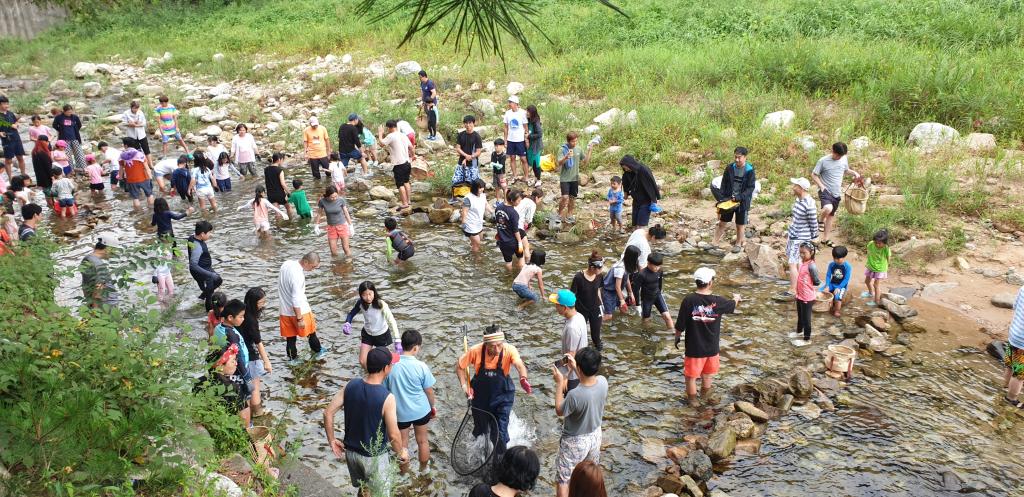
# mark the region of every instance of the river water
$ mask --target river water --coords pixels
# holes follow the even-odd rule
[[[432,469],[403,477],[399,495],[465,495],[473,480],[455,477],[447,461],[450,442],[466,408],[452,367],[462,350],[461,325],[468,325],[474,344],[487,323],[500,323],[522,354],[536,389],[531,397],[518,391],[514,410],[542,459],[541,480],[534,495],[552,495],[560,422],[553,412],[550,365],[558,356],[562,322],[551,305],[539,304],[519,312],[508,275],[493,244],[478,257],[470,256],[467,242],[455,225],[406,229],[416,243],[417,253],[409,266],[397,270],[383,262],[382,216],[357,219],[353,242],[354,260],[330,260],[325,237],[314,235],[307,221],[273,221],[272,238],[258,239],[252,232],[251,214],[233,208],[250,197],[254,182],[235,181],[235,191],[219,196],[222,210],[209,218],[216,226],[210,246],[227,295],[240,299],[249,286],[264,286],[269,298],[262,332],[275,369],[264,386],[270,393],[268,409],[287,425],[288,440],[299,443],[298,456],[330,481],[348,489],[346,466],[330,454],[320,424],[322,409],[342,384],[359,375],[357,334],[343,336],[340,326],[359,281],[374,281],[396,315],[400,329],[418,328],[426,338],[421,356],[438,378],[439,418],[431,423]],[[893,362],[886,379],[856,378],[848,389],[849,403],[812,421],[791,413],[770,424],[759,456],[742,457],[722,466],[710,484],[735,496],[780,495],[1024,495],[1023,421],[1001,402],[1001,369],[979,350],[954,350],[910,353],[911,360]],[[657,478],[665,447],[680,443],[684,435],[704,428],[711,415],[686,407],[680,354],[672,348],[672,336],[658,319],[643,326],[637,316],[619,317],[605,326],[604,373],[610,385],[603,430],[602,462],[611,496],[637,495]],[[795,323],[795,310],[769,299],[780,287],[737,268],[719,267],[720,293],[740,292],[746,299],[739,314],[725,318],[722,371],[718,391],[813,360],[816,348],[835,340],[821,333],[836,323],[831,317],[815,316],[815,347],[795,350],[785,337]],[[316,249],[325,262],[307,276],[308,295],[318,319],[319,337],[331,351],[325,362],[301,368],[298,376],[285,365],[284,340],[277,336],[277,271],[283,260],[295,258]],[[548,252],[544,276],[548,289],[566,287],[593,248],[602,252],[608,262],[623,249],[624,237],[595,236],[573,245],[534,242]],[[118,231],[127,243],[147,242],[155,237],[148,215],[132,213],[127,198],[106,190],[107,206],[116,214],[103,226]],[[666,259],[666,296],[673,314],[691,284],[688,276],[699,264],[719,265],[719,259],[697,253]],[[174,277],[183,303],[178,317],[194,325],[196,342],[201,342],[203,313],[195,298],[199,292],[185,270],[179,267]],[[61,263],[71,267],[88,251],[89,235],[62,250]],[[964,480],[965,494],[943,488],[941,472],[952,470]],[[59,297],[66,301],[80,296],[77,278],[63,283]],[[311,200],[318,190],[302,166],[287,172],[305,178]],[[179,238],[188,235],[198,213],[175,225]],[[366,207],[366,193],[354,194],[355,210]],[[66,220],[49,225],[59,232],[72,226]]]

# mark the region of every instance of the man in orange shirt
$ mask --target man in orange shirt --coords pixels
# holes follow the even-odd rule
[[[511,367],[515,366],[520,377],[520,384],[527,394],[532,394],[532,388],[528,380],[527,370],[516,348],[506,343],[504,335],[498,325],[492,325],[485,328],[484,343],[472,346],[458,361],[456,371],[463,389],[473,406],[474,426],[473,435],[478,436],[487,432],[495,449],[495,455],[500,456],[504,451],[509,438],[508,425],[515,397],[515,387],[510,376]],[[467,377],[470,364],[474,366],[475,374],[471,380]],[[497,422],[496,428],[487,414],[491,414]]]
[[[303,137],[305,150],[313,178],[317,180],[321,179],[321,169],[325,170],[329,169],[330,164],[329,159],[331,148],[331,143],[325,128],[319,126],[319,122],[318,117],[314,116],[309,119],[309,126],[303,131]]]

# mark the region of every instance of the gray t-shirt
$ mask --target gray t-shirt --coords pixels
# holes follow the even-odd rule
[[[563,330],[562,341],[562,354],[574,353],[587,346],[587,336],[589,329],[585,317],[581,314],[577,312],[572,318],[566,320],[565,326]],[[575,380],[579,378],[570,370],[568,374],[568,379]]]
[[[342,197],[339,196],[336,200],[332,201],[325,198],[321,198],[318,203],[318,207],[322,208],[326,215],[328,225],[336,226],[339,225],[347,224],[347,221],[344,215],[343,209],[347,204],[346,200]]]
[[[568,392],[563,404],[564,421],[562,431],[562,436],[576,436],[589,434],[600,428],[602,421],[608,390],[608,384],[605,377],[598,375],[595,384],[591,386],[580,385]]]
[[[827,155],[820,158],[813,169],[813,174],[819,175],[827,190],[834,196],[839,196],[842,191],[842,183],[844,174],[849,167],[847,157],[843,156],[838,160],[834,160],[831,155]]]

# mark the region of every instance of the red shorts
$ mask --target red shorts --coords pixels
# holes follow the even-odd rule
[[[346,224],[336,225],[327,225],[327,235],[330,240],[335,240],[341,238],[348,238],[350,235],[349,226],[346,222]]]
[[[684,357],[684,376],[688,378],[696,378],[705,375],[710,375],[718,373],[720,364],[719,355],[714,355],[716,356],[695,358],[689,357]]]

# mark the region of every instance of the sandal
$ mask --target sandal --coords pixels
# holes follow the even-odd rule
[[[1015,401],[1010,399],[1009,398],[1004,396],[1004,400],[1012,407],[1014,407],[1018,409],[1024,409],[1024,400],[1019,400]]]
[[[822,244],[828,247],[834,247],[834,243],[830,240],[826,240],[822,242]]]

